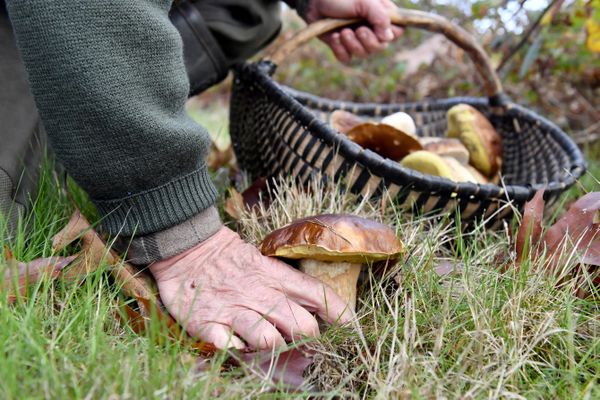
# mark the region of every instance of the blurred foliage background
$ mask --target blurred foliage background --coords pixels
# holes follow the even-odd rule
[[[600,0],[481,0],[471,1],[449,0],[401,0],[396,2],[399,6],[433,12],[447,17],[473,34],[487,51],[503,82],[507,93],[513,100],[534,110],[557,124],[574,137],[579,144],[587,148],[588,157],[600,159],[597,143],[600,139]],[[406,29],[403,37],[383,52],[366,60],[355,60],[347,65],[339,64],[324,44],[316,40],[298,50],[277,70],[276,79],[282,83],[307,92],[331,98],[368,102],[388,102],[392,103],[467,95],[483,96],[480,82],[473,65],[463,52],[442,36],[415,29]],[[207,123],[195,110],[204,107],[211,107],[209,114],[214,121],[214,108],[226,108],[229,85],[227,81],[192,101],[190,109],[200,122]],[[284,29],[277,41],[284,41],[305,24],[291,9],[284,13]],[[223,135],[223,126],[208,122],[209,129]]]

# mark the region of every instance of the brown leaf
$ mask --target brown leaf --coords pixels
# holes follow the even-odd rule
[[[229,188],[229,196],[226,200],[224,206],[224,211],[231,217],[236,221],[241,220],[241,214],[243,210],[244,206],[243,198],[241,194],[233,188]]]
[[[26,296],[28,287],[39,281],[44,277],[51,279],[58,277],[61,271],[75,260],[77,256],[71,256],[69,257],[58,257],[40,258],[27,263],[11,260],[7,263],[3,288],[8,290],[8,300],[11,304],[16,301],[17,295]]]
[[[215,349],[213,345],[191,339],[161,305],[158,296],[152,277],[120,259],[118,255],[106,244],[81,213],[76,209],[67,225],[53,238],[53,249],[61,250],[77,240],[81,240],[82,249],[81,253],[85,261],[85,265],[76,271],[69,271],[72,277],[80,277],[96,269],[103,261],[114,266],[109,270],[124,294],[136,300],[139,308],[139,312],[127,305],[123,305],[118,317],[123,322],[129,324],[134,332],[139,333],[145,332],[151,319],[157,320],[166,331],[166,338],[189,341],[190,346],[202,354],[212,354]]]
[[[82,253],[85,259],[83,263],[79,263],[75,269],[70,269],[64,274],[68,277],[79,277],[84,276],[92,271],[97,269],[103,262],[110,265],[114,265],[111,271],[116,280],[121,286],[124,293],[131,297],[139,297],[149,299],[153,299],[156,297],[154,292],[139,270],[127,263],[123,262],[117,254],[107,246],[80,211],[76,209],[66,226],[54,236],[52,246],[55,251],[60,251],[77,240],[81,241],[82,249]]]
[[[600,266],[600,224],[594,222],[600,207],[600,192],[593,192],[585,195],[572,204],[569,208],[555,224],[549,228],[544,236],[544,241],[549,255],[559,251],[568,251],[573,248],[580,253],[584,262],[589,265]]]
[[[268,207],[269,201],[267,179],[263,177],[259,177],[241,194],[233,188],[230,189],[230,196],[225,202],[224,211],[236,221],[240,219],[242,211],[246,208],[251,210],[252,208],[260,205],[261,203]]]
[[[231,146],[223,150],[216,146],[215,143],[212,143],[211,148],[207,157],[207,165],[210,169],[214,171],[222,167],[226,167],[232,165],[234,161],[234,155],[233,150]]]
[[[542,233],[542,223],[544,210],[545,206],[543,198],[544,190],[539,190],[532,199],[525,204],[524,209],[523,217],[517,233],[517,237],[515,245],[516,249],[516,255],[517,263],[520,264],[526,254],[523,253],[526,243],[529,250],[533,249],[537,251],[537,246],[540,241]]]
[[[190,338],[170,315],[165,311],[158,304],[142,298],[136,298],[138,304],[148,311],[148,315],[143,315],[126,304],[121,304],[121,312],[116,315],[123,324],[127,324],[137,334],[142,335],[146,334],[153,317],[165,334],[162,338],[177,341],[182,341],[195,350],[199,355],[206,356],[213,355],[217,348],[212,344]]]
[[[309,353],[305,350],[294,348],[278,354],[270,351],[263,351],[251,353],[242,353],[239,360],[246,366],[262,375],[264,379],[271,379],[275,384],[280,383],[290,389],[300,391],[306,390],[305,383],[304,372],[308,366],[313,362]]]
[[[549,271],[556,271],[562,254],[579,253],[581,264],[572,272],[578,283],[574,293],[581,298],[589,295],[589,291],[586,285],[586,275],[590,277],[593,285],[600,286],[600,277],[598,269],[600,265],[600,225],[597,221],[600,208],[600,192],[589,193],[574,202],[555,224],[548,228],[542,237],[542,221],[544,205],[541,192],[537,192],[533,200],[526,204],[522,223],[519,229],[516,242],[517,264],[519,264],[526,255],[524,251],[524,243],[528,240],[530,248],[534,250],[531,254],[534,261],[541,254],[541,250],[545,247],[547,258],[545,266]]]
[[[269,202],[267,178],[263,177],[258,177],[242,194],[244,206],[250,209],[261,204],[261,203],[268,207]]]

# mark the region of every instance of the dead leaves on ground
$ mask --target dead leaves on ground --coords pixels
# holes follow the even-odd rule
[[[56,278],[62,273],[64,268],[71,264],[77,258],[76,256],[64,257],[53,257],[36,259],[30,262],[20,262],[8,255],[3,285],[0,289],[7,292],[8,304],[14,304],[19,296],[26,297],[29,289],[36,283],[45,278],[51,280]]]
[[[545,205],[543,199],[543,191],[539,191],[525,206],[522,221],[518,231],[515,245],[517,266],[520,266],[529,256],[533,262],[544,256],[545,268],[550,272],[559,273],[566,257],[574,256],[578,257],[579,265],[575,270],[576,278],[580,281],[576,289],[576,296],[585,297],[590,294],[586,283],[587,277],[591,277],[591,282],[596,288],[600,287],[600,192],[588,193],[573,203],[567,210],[554,224],[544,231],[542,224]]]
[[[54,279],[61,277],[67,279],[80,279],[95,271],[102,265],[108,265],[111,274],[124,296],[134,300],[137,305],[124,301],[119,305],[120,311],[115,316],[139,335],[148,333],[152,323],[160,334],[151,336],[160,344],[167,340],[176,341],[193,350],[198,357],[198,365],[209,365],[209,359],[217,350],[214,345],[190,337],[162,306],[152,277],[148,274],[122,260],[116,252],[110,248],[80,212],[76,210],[65,227],[55,235],[52,241],[53,250],[59,253],[75,242],[80,242],[81,251],[73,256],[43,258],[24,263],[15,261],[7,248],[4,256],[9,261],[5,274],[5,286],[8,290],[8,300],[11,305],[19,295],[26,296],[29,287],[43,278]],[[229,357],[222,367],[241,367],[249,373],[282,385],[291,390],[300,390],[304,384],[303,372],[311,362],[311,358],[303,350],[296,348],[279,353],[268,351],[229,351]],[[260,198],[259,192],[266,186],[266,180],[253,184],[246,196],[247,204],[256,204]]]
[[[261,203],[266,207],[268,207],[270,201],[268,180],[263,177],[259,177],[245,190],[241,193],[232,187],[229,191],[229,196],[225,202],[224,210],[233,220],[238,221],[240,220],[244,209],[252,209],[261,205]]]

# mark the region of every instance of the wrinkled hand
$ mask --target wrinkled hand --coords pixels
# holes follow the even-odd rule
[[[344,302],[331,289],[317,280],[294,269],[281,261],[261,255],[255,247],[243,241],[235,232],[224,227],[207,240],[177,256],[152,264],[150,270],[157,281],[161,298],[171,315],[186,328],[189,334],[221,348],[231,347],[244,348],[245,344],[242,339],[251,347],[261,349],[285,346],[286,341],[305,336],[317,336],[319,332],[318,322],[310,312],[316,312],[324,321],[345,323],[349,321],[350,314]]]
[[[402,34],[402,29],[392,24],[388,12],[395,6],[391,0],[312,0],[306,16],[306,22],[310,23],[323,18],[363,18],[367,20],[372,28],[365,26],[360,27],[355,30],[348,28],[321,36],[321,40],[329,45],[338,60],[348,63],[353,56],[364,58],[371,54],[385,49],[389,43]]]

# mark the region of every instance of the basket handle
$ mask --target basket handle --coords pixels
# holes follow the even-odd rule
[[[501,82],[486,53],[473,36],[465,30],[442,16],[417,10],[394,8],[389,12],[393,24],[405,27],[414,27],[442,34],[452,42],[465,51],[473,62],[479,74],[483,81],[484,89],[492,105],[503,105],[507,100],[504,94]],[[279,65],[285,60],[298,48],[314,38],[339,28],[361,22],[359,19],[323,19],[313,23],[298,32],[289,40],[275,48],[266,55],[265,60]]]

